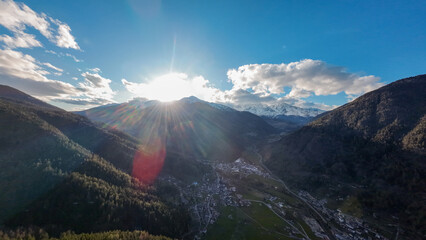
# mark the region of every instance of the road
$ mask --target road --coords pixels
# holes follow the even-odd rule
[[[289,225],[297,232],[303,236],[307,238],[305,239],[310,239],[304,230],[303,227],[301,227],[303,232],[302,232],[290,222],[286,219],[284,218],[271,207],[266,203],[262,201],[259,200],[245,199],[251,202],[255,202],[263,204],[267,207],[277,216],[284,221]]]
[[[240,209],[241,212],[247,217],[257,224],[264,230],[269,232],[273,232],[280,235],[284,236],[288,238],[299,239],[299,238],[294,237],[286,235],[282,233],[276,231],[272,231],[272,230],[266,228],[256,220],[254,219],[242,210]]]
[[[259,163],[271,176],[271,178],[282,184],[286,191],[293,196],[302,202],[313,212],[315,216],[313,216],[319,223],[323,229],[327,232],[328,237],[335,240],[334,234],[332,233],[327,220],[323,217],[321,213],[320,213],[308,202],[304,199],[298,196],[296,193],[289,189],[289,188],[282,179],[278,178],[265,164],[264,166],[263,158],[256,147],[253,147],[253,152],[257,154],[259,158]]]

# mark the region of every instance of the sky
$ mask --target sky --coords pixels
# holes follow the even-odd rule
[[[399,79],[426,73],[426,4],[422,1],[363,1],[357,0],[323,1],[249,1],[205,1],[193,0],[183,1],[137,0],[117,1],[54,1],[38,0],[18,1],[0,0],[0,84],[9,85],[50,103],[68,110],[78,110],[106,104],[124,102],[136,97],[170,101],[193,95],[203,100],[234,105],[287,103],[301,107],[312,107],[328,110],[346,103],[367,92]]]

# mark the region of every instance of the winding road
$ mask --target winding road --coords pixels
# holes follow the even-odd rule
[[[285,190],[290,194],[302,202],[313,212],[315,216],[313,216],[319,223],[323,229],[327,232],[327,236],[331,239],[335,240],[334,234],[332,233],[327,220],[323,217],[321,213],[320,213],[308,202],[304,199],[297,195],[296,193],[289,189],[289,188],[282,179],[279,178],[265,165],[264,164],[262,155],[259,153],[257,148],[253,147],[252,149],[254,153],[258,155],[259,159],[259,164],[270,174],[271,178],[280,183],[281,183]]]

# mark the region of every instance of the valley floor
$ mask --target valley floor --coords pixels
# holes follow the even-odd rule
[[[283,181],[272,174],[262,161],[262,157],[253,146],[246,150],[241,157],[232,162],[227,162],[211,164],[214,170],[212,174],[204,176],[200,182],[195,182],[186,185],[170,177],[167,181],[174,184],[180,189],[182,202],[189,206],[194,221],[191,225],[191,231],[182,237],[189,239],[387,239],[392,237],[394,233],[385,234],[357,218],[344,213],[340,210],[333,210],[328,207],[326,199],[318,200],[305,191],[292,191]]]

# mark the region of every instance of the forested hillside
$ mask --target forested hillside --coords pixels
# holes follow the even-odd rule
[[[267,157],[267,165],[287,181],[296,187],[309,190],[323,196],[334,192],[334,198],[342,197],[349,200],[339,204],[352,206],[351,213],[355,213],[359,216],[376,216],[381,213],[384,219],[392,216],[399,219],[399,224],[418,237],[426,233],[425,222],[426,210],[425,206],[426,172],[426,153],[425,149],[426,135],[425,129],[426,121],[426,74],[400,80],[364,95],[351,102],[328,113],[294,133],[287,136],[276,144],[265,148],[264,152]]]
[[[171,202],[161,196],[161,187],[174,188],[161,183],[158,190],[155,184],[148,187],[131,176],[134,156],[138,148],[138,141],[124,134],[108,128],[102,128],[92,123],[84,117],[53,107],[16,90],[13,95],[0,96],[0,127],[2,131],[0,138],[0,207],[0,222],[11,228],[22,226],[39,226],[57,237],[62,232],[69,230],[80,232],[104,231],[117,229],[128,230],[140,229],[159,234],[177,237],[186,231],[186,224],[189,219],[185,211],[175,202]],[[11,92],[10,87],[7,92]]]

